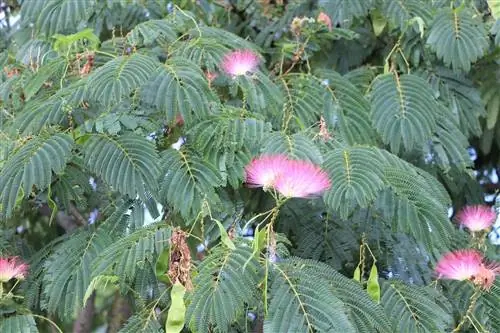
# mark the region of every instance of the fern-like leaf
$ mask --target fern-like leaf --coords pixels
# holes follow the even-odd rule
[[[86,208],[87,206],[86,198],[84,193],[93,193],[92,189],[89,183],[89,177],[87,173],[83,171],[83,163],[80,159],[74,158],[67,166],[63,174],[59,176],[57,181],[53,186],[52,191],[66,211],[71,207],[72,202],[76,203],[77,207],[82,208]]]
[[[250,148],[259,147],[262,140],[271,130],[270,125],[262,120],[251,117],[241,117],[242,109],[229,109],[227,113],[219,114],[197,124],[189,130],[188,134],[196,148],[208,155],[213,151],[229,150],[236,151],[243,149],[245,147]]]
[[[222,185],[222,180],[216,168],[212,165],[193,152],[184,150],[167,149],[162,155],[161,161],[162,177],[160,184],[160,196],[163,201],[173,206],[174,210],[180,212],[183,217],[187,219],[195,217],[200,212],[203,202],[205,201],[215,204],[220,201],[214,189]]]
[[[277,132],[268,136],[263,142],[262,153],[269,154],[276,154],[278,153],[287,155],[293,159],[308,160],[319,165],[323,163],[323,157],[320,150],[318,149],[316,144],[308,137],[301,133],[297,133],[290,135],[283,134],[282,132]]]
[[[86,231],[82,231],[72,234],[70,238],[60,244],[46,261],[44,265],[45,267],[44,284],[42,300],[43,307],[50,313],[57,313],[60,318],[76,318],[83,305],[83,299],[86,291],[91,281],[91,265],[100,253],[112,243],[112,241],[107,232],[101,230],[92,232]]]
[[[358,332],[384,332],[388,333],[393,332],[390,321],[384,312],[383,308],[372,300],[366,291],[362,289],[359,283],[342,275],[327,265],[313,260],[306,260],[300,259],[299,264],[300,270],[311,276],[317,276],[323,279],[328,286],[331,292],[343,302],[350,320],[355,324]],[[362,330],[365,326],[367,330]]]
[[[58,58],[48,62],[39,68],[33,76],[29,78],[28,82],[24,87],[26,101],[30,100],[40,89],[47,80],[52,77],[57,77],[62,74],[63,71],[67,64],[66,60],[63,58]]]
[[[251,248],[245,245],[239,244],[234,251],[222,246],[212,249],[210,254],[203,261],[197,269],[198,273],[193,281],[194,287],[194,292],[188,294],[188,300],[189,304],[186,313],[186,322],[191,329],[196,332],[208,332],[214,329],[218,332],[229,332],[229,325],[240,315],[244,312],[245,304],[252,306],[256,305],[257,297],[256,292],[258,284],[261,278],[260,267],[253,257]]]
[[[445,298],[434,289],[427,287],[412,286],[395,281],[390,281],[382,283],[382,297],[381,302],[388,316],[391,320],[395,331],[400,332],[414,332],[422,333],[445,332],[449,330],[451,325],[452,320],[450,313],[451,306]]]
[[[128,319],[124,327],[123,327],[117,332],[122,333],[134,333],[138,332],[157,333],[163,333],[164,331],[161,326],[159,322],[155,319],[148,313],[143,314],[139,313],[132,316]]]
[[[118,276],[121,284],[133,282],[136,277],[138,270],[142,268],[149,263],[155,262],[156,258],[165,248],[169,246],[169,241],[171,234],[171,228],[163,223],[161,224],[155,224],[140,228],[128,235],[116,241],[100,253],[93,264],[93,276],[108,274],[112,274]]]
[[[475,18],[474,14],[471,10],[464,8],[450,9],[452,8],[444,8],[434,17],[434,21],[431,27],[429,36],[427,42],[436,53],[439,58],[443,60],[446,65],[450,67],[455,71],[463,70],[467,72],[471,69],[471,63],[475,62],[478,58],[482,57],[489,46],[489,42],[487,32],[482,22]]]
[[[314,270],[304,269],[308,261],[293,258],[273,266],[272,282],[270,288],[270,295],[269,314],[264,323],[264,332],[311,332],[315,331],[324,332],[356,332],[346,314],[347,310],[342,302],[331,290],[323,277],[314,274]]]
[[[402,143],[406,150],[411,151],[416,145],[417,147],[428,141],[436,127],[436,121],[435,116],[438,112],[438,106],[433,93],[424,80],[416,75],[408,74],[399,76],[397,73],[380,76],[375,80],[372,95],[372,119],[375,126],[381,135],[385,143],[390,144],[392,152],[398,152]]]
[[[339,24],[342,26],[349,26],[352,22],[353,18],[360,17],[367,15],[369,10],[373,5],[374,1],[370,0],[319,0],[319,6],[325,9],[326,12],[329,16],[334,24]]]
[[[469,145],[467,138],[459,129],[459,124],[452,118],[443,113],[444,114],[437,119],[438,126],[431,145],[431,157],[436,159],[439,165],[445,170],[449,170],[450,167],[455,166],[464,170],[472,165],[472,162],[467,149]]]
[[[7,318],[2,318],[2,321],[0,323],[0,332],[5,333],[37,333],[39,332],[33,316],[29,315],[14,315],[16,316],[11,316]]]
[[[155,42],[161,45],[174,42],[177,38],[177,32],[174,26],[172,26],[172,23],[167,20],[150,20],[139,24],[128,34],[127,38],[128,42],[132,45],[141,46],[152,46]]]
[[[257,152],[260,148],[260,143],[266,135],[270,132],[271,128],[270,124],[258,119],[252,118],[242,118],[241,113],[243,109],[228,109],[226,112],[219,114],[199,123],[189,130],[188,135],[188,141],[193,143],[198,151],[204,152],[213,165],[217,166],[225,183],[226,180],[235,188],[239,187],[244,177],[244,168],[251,158],[250,152]]]
[[[137,195],[145,201],[148,200],[148,193],[156,193],[156,189],[158,188],[157,181],[159,175],[158,162],[159,160],[158,155],[153,144],[145,138],[132,133],[116,137],[111,136],[104,134],[99,134],[91,135],[83,148],[87,168],[104,179],[110,185],[119,192],[134,199]]]
[[[349,144],[375,144],[376,134],[370,120],[370,103],[357,88],[346,78],[334,71],[330,70],[323,70],[317,74],[326,80],[327,85],[326,94],[330,96],[330,101],[325,103],[325,109],[324,114],[326,122],[334,128],[338,128],[344,140]]]
[[[230,79],[230,91],[233,97],[238,97],[239,90],[236,88],[240,88],[243,94],[243,100],[247,103],[250,110],[270,116],[274,114],[279,110],[280,110],[283,104],[283,96],[282,92],[276,84],[265,74],[261,72],[257,72],[249,76],[242,75]]]
[[[334,210],[340,212],[342,218],[346,218],[351,211],[358,206],[363,207],[367,207],[375,198],[378,192],[383,189],[384,185],[383,180],[383,172],[380,167],[375,168],[372,166],[384,164],[384,162],[377,150],[369,148],[355,147],[354,148],[336,149],[327,154],[324,165],[325,169],[329,174],[331,180],[334,185],[325,193],[324,198],[327,205]]]
[[[67,119],[67,112],[70,108],[65,100],[60,98],[50,98],[50,99],[41,103],[37,102],[27,104],[21,113],[15,118],[14,126],[24,134],[38,134],[46,125],[62,125]]]
[[[225,54],[235,49],[254,49],[255,45],[248,41],[228,31],[212,27],[202,26],[198,27],[188,30],[190,37],[186,42],[175,44],[175,48],[172,49],[173,55],[180,58],[187,59],[195,63],[199,66],[203,66],[210,71],[218,70],[221,62]]]
[[[198,120],[208,116],[210,109],[210,104],[217,100],[210,89],[203,73],[197,65],[185,59],[179,58],[171,58],[155,72],[153,76],[145,86],[142,91],[142,97],[145,102],[164,112],[167,123],[173,122],[179,113],[186,123],[192,123],[194,119]]]
[[[156,60],[148,56],[139,54],[135,54],[131,56],[120,56],[108,62],[103,66],[99,68],[88,77],[89,97],[107,106],[120,102],[124,97],[128,97],[134,90],[138,88],[147,81],[151,74],[155,71],[159,64]]]
[[[96,2],[89,0],[81,0],[77,1],[69,0],[49,0],[47,1],[33,2],[31,1],[23,2],[21,16],[26,23],[31,23],[27,20],[32,20],[35,24],[36,31],[46,36],[51,36],[56,33],[72,33],[76,32],[78,25],[83,22],[86,22],[92,13]]]
[[[383,212],[383,216],[393,222],[396,230],[412,235],[415,239],[424,243],[428,249],[437,248],[444,250],[449,246],[453,231],[452,226],[447,216],[447,209],[450,204],[450,200],[443,186],[433,177],[393,155],[385,154],[387,165],[383,170],[384,174],[384,181],[392,191],[382,193],[377,203]]]
[[[427,73],[429,80],[435,91],[439,91],[439,100],[450,109],[448,117],[451,116],[459,123],[459,127],[463,134],[468,137],[472,135],[477,136],[481,135],[481,125],[479,119],[482,116],[486,115],[484,103],[481,99],[480,91],[476,86],[473,81],[462,73],[456,73],[449,69],[441,67],[430,73]]]
[[[33,39],[26,43],[21,46],[18,50],[16,54],[16,59],[20,62],[26,65],[35,66],[41,66],[52,59],[58,56],[56,52],[52,49],[51,44],[45,41],[41,40]]]
[[[34,186],[39,190],[43,190],[50,185],[52,178],[52,172],[59,173],[63,170],[70,155],[73,144],[73,140],[69,135],[58,133],[53,135],[45,134],[30,140],[22,146],[5,162],[0,173],[0,187],[2,190],[0,194],[1,204],[1,215],[8,218],[15,206],[15,203],[21,190],[24,196],[28,196],[32,191]]]
[[[402,30],[407,26],[412,18],[418,17],[422,19],[426,24],[430,23],[432,16],[431,7],[430,9],[428,3],[417,0],[384,0],[382,10],[385,16],[389,18],[393,22]]]
[[[285,102],[284,109],[285,115],[283,121],[285,122],[289,122],[293,120],[292,124],[296,123],[298,127],[302,126],[307,127],[315,124],[318,120],[324,105],[323,97],[325,89],[321,84],[321,80],[310,75],[297,74],[293,73],[285,76],[282,81],[282,87],[285,93]]]

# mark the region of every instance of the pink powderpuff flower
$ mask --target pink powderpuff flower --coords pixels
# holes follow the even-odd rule
[[[310,162],[298,160],[288,160],[288,161],[277,178],[274,186],[278,192],[287,197],[305,198],[321,194],[331,186],[331,183],[327,174],[321,168]]]
[[[249,187],[264,187],[264,189],[274,188],[281,194],[286,197],[292,197],[303,198],[321,194],[331,186],[331,184],[327,174],[316,165],[308,161],[292,160],[288,159],[285,155],[264,155],[252,160],[246,168],[246,182]]]
[[[332,22],[330,18],[326,13],[322,12],[320,12],[317,18],[317,21],[326,25],[327,26],[329,31],[332,31]]]
[[[286,156],[282,155],[265,155],[255,158],[247,165],[245,169],[246,173],[246,182],[248,186],[253,187],[263,187],[266,189],[273,187],[278,176],[286,166],[289,161]]]
[[[445,254],[438,262],[436,266],[435,271],[439,278],[449,279],[462,281],[467,280],[488,290],[494,282],[496,273],[497,275],[500,271],[500,267],[498,264],[486,263],[483,255],[479,251],[472,249],[464,249]]]
[[[484,230],[489,228],[494,222],[496,218],[496,213],[490,209],[490,207],[483,205],[476,205],[474,206],[467,206],[462,209],[457,215],[457,222],[461,225],[467,227],[470,231],[474,232]]]
[[[28,271],[28,265],[23,262],[22,260],[17,257],[10,257],[8,258],[0,258],[0,283],[7,282],[13,278],[20,279],[20,280],[24,279]]]
[[[260,60],[259,56],[251,50],[236,50],[225,55],[222,61],[221,66],[224,72],[229,75],[234,77],[235,76],[245,75],[248,72],[254,72],[259,64]]]

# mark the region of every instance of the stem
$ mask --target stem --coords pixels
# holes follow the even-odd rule
[[[17,279],[12,287],[7,293],[8,294],[12,293],[14,289],[19,283],[20,282],[19,279]],[[2,289],[0,289],[0,297],[2,294]],[[1,286],[0,288],[2,288]]]
[[[481,294],[481,290],[480,288],[476,288],[473,295],[471,296],[470,300],[470,304],[465,314],[462,318],[458,325],[456,327],[452,332],[452,333],[459,332],[462,327],[465,323],[470,317]]]
[[[119,292],[116,292],[114,298],[110,312],[108,316],[108,326],[107,333],[117,333],[120,329],[131,315],[132,312],[130,303],[126,297],[119,294]]]
[[[95,316],[95,299],[96,295],[95,290],[87,300],[86,303],[80,312],[73,324],[73,333],[90,333],[92,328],[94,316]]]
[[[276,207],[272,209],[272,214],[270,222],[267,226],[268,230],[267,235],[267,243],[268,259],[265,260],[265,269],[264,284],[263,288],[264,288],[263,294],[264,310],[266,316],[268,313],[267,298],[268,300],[267,294],[268,282],[269,268],[270,258],[274,258],[273,261],[274,262],[276,255],[276,240],[273,228],[273,225],[276,220],[278,216],[280,207],[289,199],[287,198],[276,198]]]
[[[96,50],[94,50],[94,53],[99,54],[101,54],[112,58],[116,58],[116,55],[114,55],[110,53],[102,51]]]
[[[51,324],[59,333],[63,333],[63,332],[55,322],[48,318],[40,315],[35,314],[31,314],[31,316],[45,320]]]

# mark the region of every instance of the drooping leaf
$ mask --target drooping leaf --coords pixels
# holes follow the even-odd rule
[[[162,327],[156,318],[150,316],[149,311],[149,312],[136,314],[130,317],[127,321],[124,327],[119,330],[119,333],[134,333],[138,332],[159,333],[163,333]]]

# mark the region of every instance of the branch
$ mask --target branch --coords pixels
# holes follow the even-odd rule
[[[92,326],[93,322],[93,318],[95,314],[95,306],[94,302],[96,295],[94,291],[91,296],[88,298],[84,307],[80,313],[73,326],[73,333],[91,333]]]

